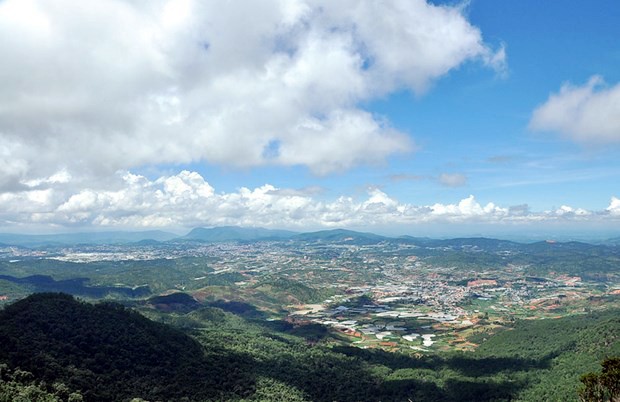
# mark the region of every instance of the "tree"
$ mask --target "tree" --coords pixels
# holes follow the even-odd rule
[[[620,402],[620,357],[606,358],[602,363],[602,369],[601,373],[589,373],[585,374],[580,378],[583,385],[579,392],[580,400],[584,402]]]

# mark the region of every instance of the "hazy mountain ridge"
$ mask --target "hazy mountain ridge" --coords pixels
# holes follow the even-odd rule
[[[276,230],[261,228],[248,228],[233,226],[223,226],[225,227],[203,228],[194,228],[186,235],[178,239],[212,242],[239,241],[276,240],[289,239],[298,233],[295,232],[283,230]]]
[[[333,229],[331,230],[324,230],[320,231],[303,233],[293,237],[293,240],[302,241],[315,241],[336,242],[365,243],[373,244],[389,239],[388,237],[383,236],[367,232],[360,232],[343,229]]]
[[[428,247],[453,247],[476,246],[487,250],[519,248],[525,246],[531,249],[548,249],[552,247],[559,247],[563,244],[576,248],[584,248],[600,246],[620,246],[620,237],[610,238],[606,240],[589,242],[569,240],[565,241],[514,241],[491,237],[459,237],[442,239],[404,235],[400,236],[386,236],[368,232],[362,232],[345,229],[331,229],[307,232],[301,232],[253,227],[223,226],[209,228],[197,227],[182,236],[168,232],[155,230],[149,231],[122,231],[45,234],[20,234],[0,233],[0,247],[9,247],[13,246],[33,248],[51,246],[130,244],[141,245],[156,245],[163,242],[194,241],[208,242],[265,241],[342,242],[353,244],[374,244],[382,242],[405,243]]]

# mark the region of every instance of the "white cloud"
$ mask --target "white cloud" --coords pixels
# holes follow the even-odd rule
[[[483,207],[476,201],[473,195],[470,195],[469,197],[462,200],[457,204],[435,204],[430,208],[432,209],[431,214],[437,217],[444,217],[450,220],[463,220],[469,218],[482,218],[482,220],[490,219],[493,220],[501,220],[500,218],[508,216],[509,209],[497,207],[494,203],[489,203]]]
[[[569,206],[563,205],[555,211],[555,214],[559,216],[566,215],[571,215],[584,216],[589,215],[592,213],[591,212],[581,208],[574,208]]]
[[[606,86],[602,78],[598,76],[592,76],[584,86],[575,86],[568,84],[563,85],[559,93],[550,95],[549,99],[534,111],[530,123],[530,127],[535,130],[556,132],[572,140],[583,143],[603,144],[620,142],[620,84],[610,87]]]
[[[71,175],[64,168],[49,177],[38,178],[21,182],[25,185],[31,188],[38,187],[42,185],[49,184],[59,184],[68,183],[71,179]]]
[[[183,171],[177,174],[150,180],[143,176],[119,171],[108,189],[95,187],[75,191],[69,187],[55,187],[44,189],[26,188],[18,192],[0,194],[0,226],[52,225],[56,227],[93,227],[138,228],[149,227],[172,228],[188,228],[199,226],[238,225],[301,229],[314,228],[353,227],[373,228],[442,223],[481,224],[519,224],[547,222],[607,222],[620,217],[620,199],[612,197],[609,207],[603,211],[593,211],[567,206],[548,211],[534,212],[525,205],[503,207],[490,202],[481,205],[473,195],[451,204],[415,205],[401,202],[376,188],[369,189],[367,197],[358,199],[344,195],[332,200],[322,199],[316,189],[304,190],[280,189],[268,184],[252,189],[244,187],[235,192],[219,193],[197,172]]]
[[[500,70],[505,58],[503,49],[494,52],[484,43],[480,30],[468,22],[459,7],[433,5],[422,0],[385,2],[277,0],[244,3],[182,0],[139,2],[115,0],[87,3],[64,0],[7,0],[0,2],[0,83],[0,190],[15,189],[20,182],[36,180],[63,169],[70,176],[104,177],[120,169],[129,170],[137,166],[204,161],[231,166],[304,165],[320,175],[358,165],[379,163],[394,153],[412,151],[410,137],[391,128],[389,123],[359,108],[362,103],[404,88],[422,94],[437,79],[471,59]]]
[[[610,203],[610,204],[606,210],[606,211],[612,215],[615,215],[620,216],[620,199],[616,197],[612,197]]]

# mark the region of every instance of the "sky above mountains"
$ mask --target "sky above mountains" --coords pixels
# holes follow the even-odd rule
[[[264,1],[232,2],[180,0],[143,2],[113,1],[100,2],[1,0],[0,9],[0,230],[11,232],[50,232],[109,229],[162,229],[182,231],[189,227],[231,225],[308,230],[340,227],[394,234],[432,235],[546,232],[551,233],[614,232],[620,222],[620,3],[616,0],[547,2],[528,0],[420,1]]]

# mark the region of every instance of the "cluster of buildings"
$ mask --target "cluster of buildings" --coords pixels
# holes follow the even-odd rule
[[[8,247],[0,248],[0,254],[5,260],[15,261],[26,258],[44,258],[81,263],[109,261],[173,259],[190,257],[197,258],[210,269],[208,275],[230,272],[240,273],[245,278],[234,285],[241,289],[251,287],[265,277],[280,277],[299,282],[314,289],[328,289],[336,296],[327,300],[314,300],[315,307],[309,309],[305,306],[283,306],[292,312],[291,319],[300,322],[310,322],[322,324],[362,342],[400,342],[415,347],[431,347],[446,329],[468,327],[476,324],[479,317],[485,313],[512,314],[519,310],[553,309],[567,299],[587,298],[592,292],[577,276],[558,275],[548,278],[532,278],[525,275],[525,267],[513,266],[500,266],[493,270],[478,270],[440,264],[428,258],[428,251],[409,244],[380,243],[368,244],[317,242],[263,241],[259,242],[197,243],[199,242],[151,244],[81,246],[42,250],[34,250]],[[350,302],[360,296],[365,296],[373,302],[355,305]],[[199,281],[207,278],[204,273],[197,274],[189,280]],[[454,250],[446,249],[432,252],[450,252]],[[498,258],[506,254],[499,250]]]

